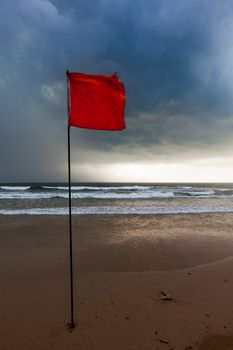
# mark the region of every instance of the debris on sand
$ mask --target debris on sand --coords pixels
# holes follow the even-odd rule
[[[171,301],[175,298],[173,296],[168,293],[164,292],[165,291],[160,291],[162,295],[160,298],[160,300],[165,301]]]

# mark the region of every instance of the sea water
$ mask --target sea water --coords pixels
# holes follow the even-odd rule
[[[190,184],[186,183],[172,184],[140,183],[136,184],[122,183],[87,183],[77,184],[72,184],[72,215],[90,215],[94,214],[101,215],[116,215],[120,214],[145,215],[189,213],[206,213],[233,212],[233,184]],[[67,184],[48,184],[0,184],[0,215],[68,215],[68,188]]]

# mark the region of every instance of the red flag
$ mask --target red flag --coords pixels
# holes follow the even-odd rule
[[[69,100],[70,113],[69,114],[69,126],[73,126],[82,128],[102,130],[108,130],[117,131],[125,128],[124,115],[125,104],[126,102],[125,89],[123,83],[118,78],[116,72],[113,76],[101,75],[94,75],[79,73],[73,73],[67,72],[67,76],[69,84],[70,93]]]

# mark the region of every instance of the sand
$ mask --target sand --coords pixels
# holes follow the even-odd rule
[[[0,350],[74,349],[85,350],[139,349],[170,350],[194,349],[201,350],[233,350],[233,214],[194,214],[196,215],[144,216],[74,216],[74,302],[76,328],[70,333],[65,326],[69,320],[69,288],[68,221],[67,217],[29,216],[0,216]],[[161,290],[175,297],[172,301],[161,301]]]

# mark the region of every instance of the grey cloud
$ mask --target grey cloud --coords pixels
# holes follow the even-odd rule
[[[87,130],[72,130],[72,144],[77,153],[74,157],[74,161],[81,164],[92,161],[91,150],[98,152],[99,157],[93,157],[93,161],[111,162],[122,157],[123,160],[144,158],[150,160],[156,154],[171,160],[183,151],[194,155],[202,149],[211,152],[211,148],[222,145],[231,138],[233,109],[232,98],[233,88],[229,82],[233,77],[233,64],[231,58],[231,49],[233,5],[229,0],[188,1],[142,1],[136,0],[116,1],[34,0],[21,0],[13,4],[5,0],[1,6],[0,23],[1,54],[0,61],[0,92],[1,114],[0,163],[4,164],[0,180],[7,181],[11,177],[12,181],[41,180],[48,181],[64,179],[66,171],[66,92],[65,69],[96,73],[112,74],[116,70],[126,85],[127,95],[126,119],[128,128],[121,133],[98,132]]]

